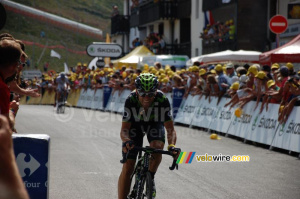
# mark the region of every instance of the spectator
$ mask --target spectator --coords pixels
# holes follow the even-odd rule
[[[204,92],[206,96],[205,98],[206,100],[208,96],[209,103],[211,102],[211,98],[209,97],[214,96],[219,96],[220,91],[218,83],[216,78],[215,75],[211,74],[207,76],[207,84],[205,92]]]
[[[119,6],[115,5],[114,4],[113,9],[111,16],[112,17],[119,15],[119,12],[118,7]]]
[[[268,111],[268,104],[271,103],[280,103],[280,99],[278,96],[277,99],[275,97],[271,97],[269,94],[274,92],[278,92],[279,88],[276,84],[274,80],[269,80],[267,83],[267,85],[268,91],[267,91],[265,96],[263,98],[261,106],[260,113],[262,113],[265,103],[266,105],[266,111]]]
[[[6,116],[9,120],[11,128],[12,129],[14,130],[14,125],[15,117],[17,113],[18,109],[18,103],[14,100],[11,104],[10,102],[10,92],[9,88],[5,82],[7,82],[7,79],[17,74],[17,68],[19,67],[20,63],[20,59],[22,52],[22,50],[20,46],[16,41],[12,40],[1,40],[0,43],[0,82],[0,114]]]
[[[9,126],[8,120],[4,116],[0,115],[0,149],[1,153],[0,158],[0,199],[30,199],[24,185],[21,177],[15,160],[15,156],[13,151],[12,132]]]
[[[226,107],[231,104],[230,109],[236,105],[237,104],[238,104],[240,99],[247,96],[247,95],[251,94],[251,91],[248,87],[247,89],[247,85],[248,77],[246,75],[242,75],[239,79],[239,85],[238,90],[237,90],[235,95],[232,96],[230,101],[227,103],[226,103],[224,107]],[[237,88],[235,85],[235,89]]]
[[[233,79],[234,77],[237,78],[237,76],[235,72],[234,67],[232,63],[228,63],[227,65],[226,63],[226,76],[229,84],[228,87],[233,83]]]
[[[230,84],[227,79],[226,75],[224,75],[222,66],[219,63],[215,68],[215,70],[218,76],[217,78],[218,82],[219,90],[218,96],[218,100],[217,105],[218,105],[221,99],[227,91],[227,90],[230,86]]]
[[[50,63],[46,62],[43,67],[44,67],[44,72],[47,72],[48,70],[49,64]]]

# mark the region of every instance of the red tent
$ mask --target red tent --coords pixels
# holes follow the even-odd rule
[[[292,40],[284,45],[280,47],[267,52],[263,53],[259,56],[259,60],[260,64],[265,64],[278,63],[289,62],[296,63],[300,63],[300,35],[299,35]]]

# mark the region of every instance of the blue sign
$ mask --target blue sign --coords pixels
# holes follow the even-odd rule
[[[19,169],[20,174],[23,180],[25,186],[31,199],[48,199],[48,192],[49,188],[48,184],[49,158],[49,154],[50,138],[48,135],[34,134],[25,135],[19,134],[14,134],[13,137],[14,152],[16,157],[16,161]]]
[[[106,86],[103,87],[103,109],[105,109],[108,103],[112,90],[112,88],[106,85]]]
[[[173,117],[176,118],[176,114],[177,114],[179,108],[182,101],[185,90],[183,89],[181,89],[173,88],[172,94],[173,98],[172,109],[173,107]]]

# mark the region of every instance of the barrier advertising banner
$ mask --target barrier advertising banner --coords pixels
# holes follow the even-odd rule
[[[119,113],[123,113],[124,109],[125,102],[127,98],[130,94],[131,91],[129,90],[124,90],[118,98],[118,101],[117,99],[116,104],[114,108],[114,111]]]
[[[172,102],[173,110],[173,117],[176,118],[176,115],[178,111],[180,106],[183,99],[183,96],[185,91],[186,90],[182,89],[173,88],[172,94],[173,98]]]
[[[273,104],[271,109],[267,111],[266,113],[265,108],[261,114],[260,111],[261,103],[259,103],[259,104],[255,111],[252,110],[255,108],[256,102],[252,101],[248,103],[250,107],[251,107],[253,115],[251,122],[246,134],[245,139],[264,144],[271,145],[273,139],[278,125],[278,113],[279,105],[277,104]]]
[[[86,90],[82,89],[81,88],[80,96],[76,106],[79,107],[83,107],[83,103],[85,102],[86,98]]]
[[[112,93],[109,100],[108,101],[107,105],[105,110],[108,111],[113,111],[111,112],[115,111],[115,107],[117,104],[117,103],[119,96],[119,91],[116,91]]]
[[[249,127],[252,120],[253,115],[252,108],[253,108],[249,103],[245,105],[242,111],[242,113],[241,117],[235,117],[237,116],[233,115],[232,121],[229,128],[227,132],[228,134],[243,138],[245,138]],[[237,107],[232,108],[232,110],[234,113]]]
[[[98,89],[97,88],[96,93],[94,89],[93,91],[94,94],[92,98],[91,109],[100,110],[98,109],[103,109],[103,89]]]
[[[106,84],[103,88],[103,109],[105,109],[107,105],[111,95],[112,89],[112,88],[107,86]]]
[[[275,137],[271,146],[288,150],[300,153],[300,123],[298,118],[300,114],[300,107],[295,107],[290,115],[288,120],[285,125],[280,124],[277,129]]]
[[[36,134],[13,134],[13,143],[16,160],[20,174],[31,199],[47,199],[49,195],[48,193],[49,191],[48,180],[49,164],[50,138],[48,135]]]
[[[85,98],[85,99],[83,103],[82,102],[82,107],[87,108],[91,108],[91,106],[93,102],[94,91],[90,89],[87,89],[85,93],[84,92]]]
[[[213,98],[215,99],[211,102],[212,107],[216,107],[216,111],[212,121],[209,127],[212,131],[213,130],[225,133],[227,132],[231,123],[232,118],[234,113],[234,111],[233,109],[229,110],[229,107],[224,107],[224,106],[230,99],[227,98],[221,99],[220,103],[217,106],[217,98]]]
[[[173,107],[172,104],[173,102],[172,97],[172,93],[165,93],[165,94],[169,101],[171,108]]]
[[[196,109],[196,108],[200,102],[198,99],[199,99],[199,96],[195,96],[189,95],[186,100],[182,101],[182,104],[181,104],[179,109],[177,113],[177,115],[175,119],[175,122],[189,125],[191,124],[193,116],[194,116]]]
[[[209,103],[208,99],[205,99],[204,96],[201,98],[201,102],[198,106],[198,108],[196,108],[194,117],[193,118],[191,125],[194,126],[205,128],[209,128],[214,116],[218,110],[216,105],[217,99],[213,97],[211,99],[213,100]]]

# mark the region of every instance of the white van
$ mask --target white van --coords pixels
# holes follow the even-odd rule
[[[150,68],[150,66],[154,66],[155,61],[156,62],[160,62],[164,68],[167,65],[171,66],[175,66],[177,68],[184,68],[186,65],[186,63],[189,59],[189,57],[185,55],[157,55],[155,56],[148,56],[140,57],[138,65],[139,68],[143,68],[144,64],[148,64]]]

